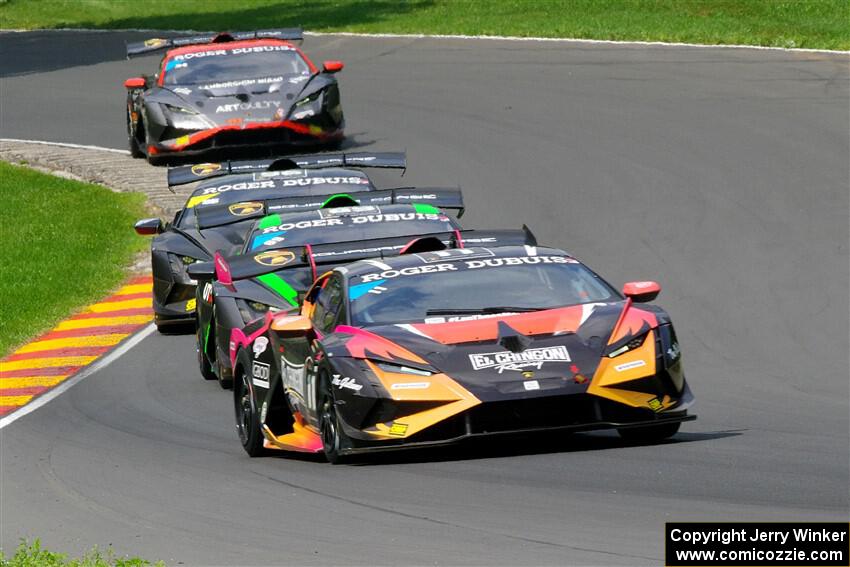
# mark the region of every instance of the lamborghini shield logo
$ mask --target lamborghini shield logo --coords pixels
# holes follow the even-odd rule
[[[522,374],[523,378],[528,379],[530,379],[534,377],[534,372],[532,371],[523,371]]]
[[[144,45],[147,47],[158,47],[165,44],[167,40],[160,38],[153,38],[144,41]]]
[[[194,175],[200,177],[209,175],[222,169],[220,163],[203,163],[201,164],[197,164],[192,166],[191,170]]]
[[[293,252],[286,250],[272,250],[274,251],[269,251],[259,254],[254,257],[255,261],[263,265],[280,267],[288,264],[295,260],[295,256]]]
[[[263,202],[243,202],[241,203],[236,203],[229,206],[230,213],[236,216],[248,216],[263,210]]]

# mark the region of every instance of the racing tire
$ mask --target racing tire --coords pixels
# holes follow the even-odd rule
[[[326,374],[321,374],[319,382],[319,427],[322,441],[323,451],[328,462],[335,465],[344,462],[344,457],[341,453],[342,448],[350,445],[350,440],[339,425],[339,421],[335,406],[335,401],[330,380]]]
[[[128,144],[129,149],[130,153],[133,158],[141,158],[145,157],[145,155],[139,144],[138,140],[131,130],[130,110],[128,108],[127,122]]]
[[[217,358],[215,363],[216,365],[216,377],[221,388],[227,390],[233,389],[234,385],[234,380],[232,378],[225,379],[221,377],[224,375],[221,368],[222,364],[220,360]]]
[[[242,447],[250,457],[259,457],[265,455],[267,451],[263,444],[263,435],[260,427],[259,418],[249,383],[250,379],[245,371],[240,371],[234,389],[234,405],[237,429]]]
[[[204,352],[200,326],[196,333],[196,349],[200,373],[205,380],[216,380],[217,376],[212,367],[207,356],[206,356]]]
[[[155,166],[163,165],[167,162],[167,158],[158,156],[154,156],[146,153],[146,158],[149,164]],[[147,151],[148,143],[148,134],[146,126],[143,123],[143,131],[144,135],[143,144],[145,151]]]
[[[658,442],[669,438],[675,435],[679,430],[681,423],[677,422],[650,426],[618,429],[618,433],[624,440],[636,442]]]

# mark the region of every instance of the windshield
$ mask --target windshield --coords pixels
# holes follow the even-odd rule
[[[351,306],[351,317],[354,325],[370,325],[414,321],[435,320],[439,322],[452,320],[452,315],[463,316],[544,309],[591,302],[620,300],[619,296],[611,287],[583,265],[572,259],[560,256],[534,256],[536,257],[502,258],[426,265],[397,270],[388,270],[352,278],[349,283],[349,299]]]
[[[314,218],[289,222],[277,215],[265,218],[248,242],[246,251],[255,251],[309,244],[313,245],[408,236],[414,238],[422,235],[452,232],[457,228],[449,217],[442,213],[420,213],[412,211],[400,213],[379,214],[368,214],[337,217],[334,212],[343,209],[332,209],[322,212],[325,218]]]
[[[164,85],[198,84],[203,89],[223,89],[242,87],[252,92],[267,91],[270,84],[286,81],[303,81],[311,74],[307,64],[298,52],[290,47],[279,45],[210,50],[176,55],[166,62],[165,68]]]

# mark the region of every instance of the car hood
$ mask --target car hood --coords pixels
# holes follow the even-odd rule
[[[505,314],[463,321],[450,321],[433,323],[385,325],[352,330],[345,344],[348,356],[389,361],[397,364],[428,365],[452,378],[483,401],[503,398],[505,394],[539,392],[545,394],[547,390],[584,391],[593,376],[608,345],[621,342],[646,331],[657,323],[652,313],[633,308],[628,319],[623,312],[629,304],[623,301],[579,305],[531,313]]]
[[[170,103],[194,110],[203,115],[217,126],[236,125],[247,122],[256,123],[278,121],[286,119],[295,103],[322,88],[326,82],[319,77],[299,76],[292,78],[284,78],[280,81],[249,86],[234,84],[240,81],[168,87],[169,92],[176,100]]]

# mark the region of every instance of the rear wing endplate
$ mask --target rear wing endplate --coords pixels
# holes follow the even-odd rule
[[[303,41],[303,31],[299,28],[289,28],[287,29],[276,29],[242,32],[209,33],[200,35],[171,38],[152,38],[141,42],[127,43],[126,48],[126,56],[129,58],[167,49],[192,45],[197,45],[256,39],[278,39],[288,41]]]
[[[289,156],[271,159],[227,161],[173,167],[168,169],[167,180],[169,186],[178,186],[211,178],[234,174],[295,169],[316,169],[334,167],[378,168],[406,170],[406,152],[352,152],[350,153],[333,153]]]

